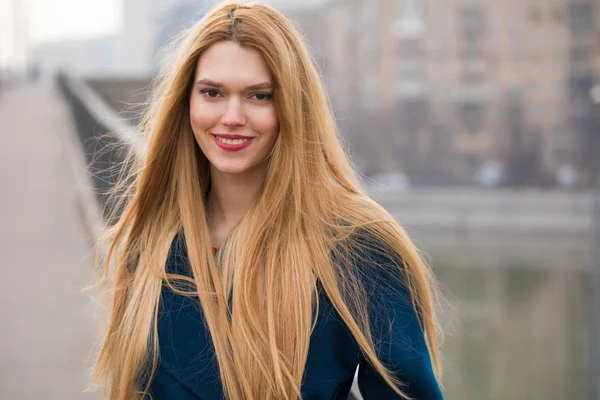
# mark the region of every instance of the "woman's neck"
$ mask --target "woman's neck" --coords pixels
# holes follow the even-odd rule
[[[217,248],[221,243],[229,234],[231,230],[245,214],[248,210],[253,200],[261,186],[265,178],[266,170],[257,168],[253,171],[248,171],[243,174],[225,174],[220,172],[211,166],[211,185],[207,203],[207,220],[212,239],[212,245]]]

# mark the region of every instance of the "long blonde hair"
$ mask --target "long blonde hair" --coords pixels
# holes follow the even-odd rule
[[[97,243],[97,261],[105,268],[102,283],[110,282],[112,304],[108,327],[92,376],[94,384],[104,386],[109,399],[134,399],[146,394],[158,363],[157,311],[163,282],[182,295],[198,297],[212,338],[225,394],[229,399],[289,399],[301,397],[301,387],[311,334],[318,309],[317,284],[321,285],[368,360],[394,390],[402,396],[401,384],[377,357],[369,323],[369,313],[357,255],[376,250],[396,261],[397,272],[410,292],[438,379],[441,371],[439,349],[440,331],[435,309],[437,294],[434,277],[404,230],[393,217],[364,193],[342,146],[320,78],[300,35],[283,15],[264,4],[223,4],[216,7],[187,33],[174,53],[174,62],[156,78],[153,97],[138,130],[148,142],[146,155],[127,161],[126,172],[115,192],[120,194],[111,225]],[[281,131],[270,158],[266,179],[247,213],[234,228],[215,259],[211,250],[206,215],[206,196],[210,183],[208,161],[196,144],[189,120],[189,98],[197,62],[202,53],[215,43],[229,39],[261,52],[274,78],[274,99]],[[183,231],[193,278],[168,274],[165,267],[170,244],[177,234]],[[175,279],[193,283],[196,291],[183,291],[172,285]],[[101,248],[108,248],[106,257],[100,257]],[[365,234],[374,241],[364,242]]]

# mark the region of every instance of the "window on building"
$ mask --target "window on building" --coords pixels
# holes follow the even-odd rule
[[[573,46],[571,50],[571,61],[574,63],[579,63],[577,64],[585,63],[589,60],[591,56],[589,53],[587,46]]]
[[[532,22],[537,23],[541,23],[543,19],[543,15],[541,10],[539,7],[533,6],[529,11],[529,17]]]
[[[459,7],[459,23],[462,39],[467,42],[470,41],[478,41],[483,37],[486,31],[485,9],[483,5],[478,3],[467,3]]]
[[[593,5],[590,3],[576,3],[570,4],[569,9],[569,15],[570,25],[573,32],[578,33],[585,33],[591,31],[593,28]]]
[[[457,110],[461,120],[467,132],[473,135],[479,132],[482,128],[484,120],[485,108],[484,104],[482,102],[466,101],[459,105]]]

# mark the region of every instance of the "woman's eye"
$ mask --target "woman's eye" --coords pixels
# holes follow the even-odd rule
[[[261,101],[268,100],[272,98],[272,95],[267,93],[256,93],[251,96],[257,100]]]
[[[202,90],[201,93],[210,98],[216,98],[219,94],[219,92],[215,90],[209,89],[204,89],[206,90]]]

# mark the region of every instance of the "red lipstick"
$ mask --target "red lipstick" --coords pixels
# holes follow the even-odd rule
[[[252,137],[247,137],[239,135],[212,134],[213,140],[218,147],[224,150],[229,151],[240,151],[248,147],[252,142],[254,138]],[[230,143],[227,143],[219,139],[223,139]],[[237,143],[231,143],[231,141],[235,141]]]

